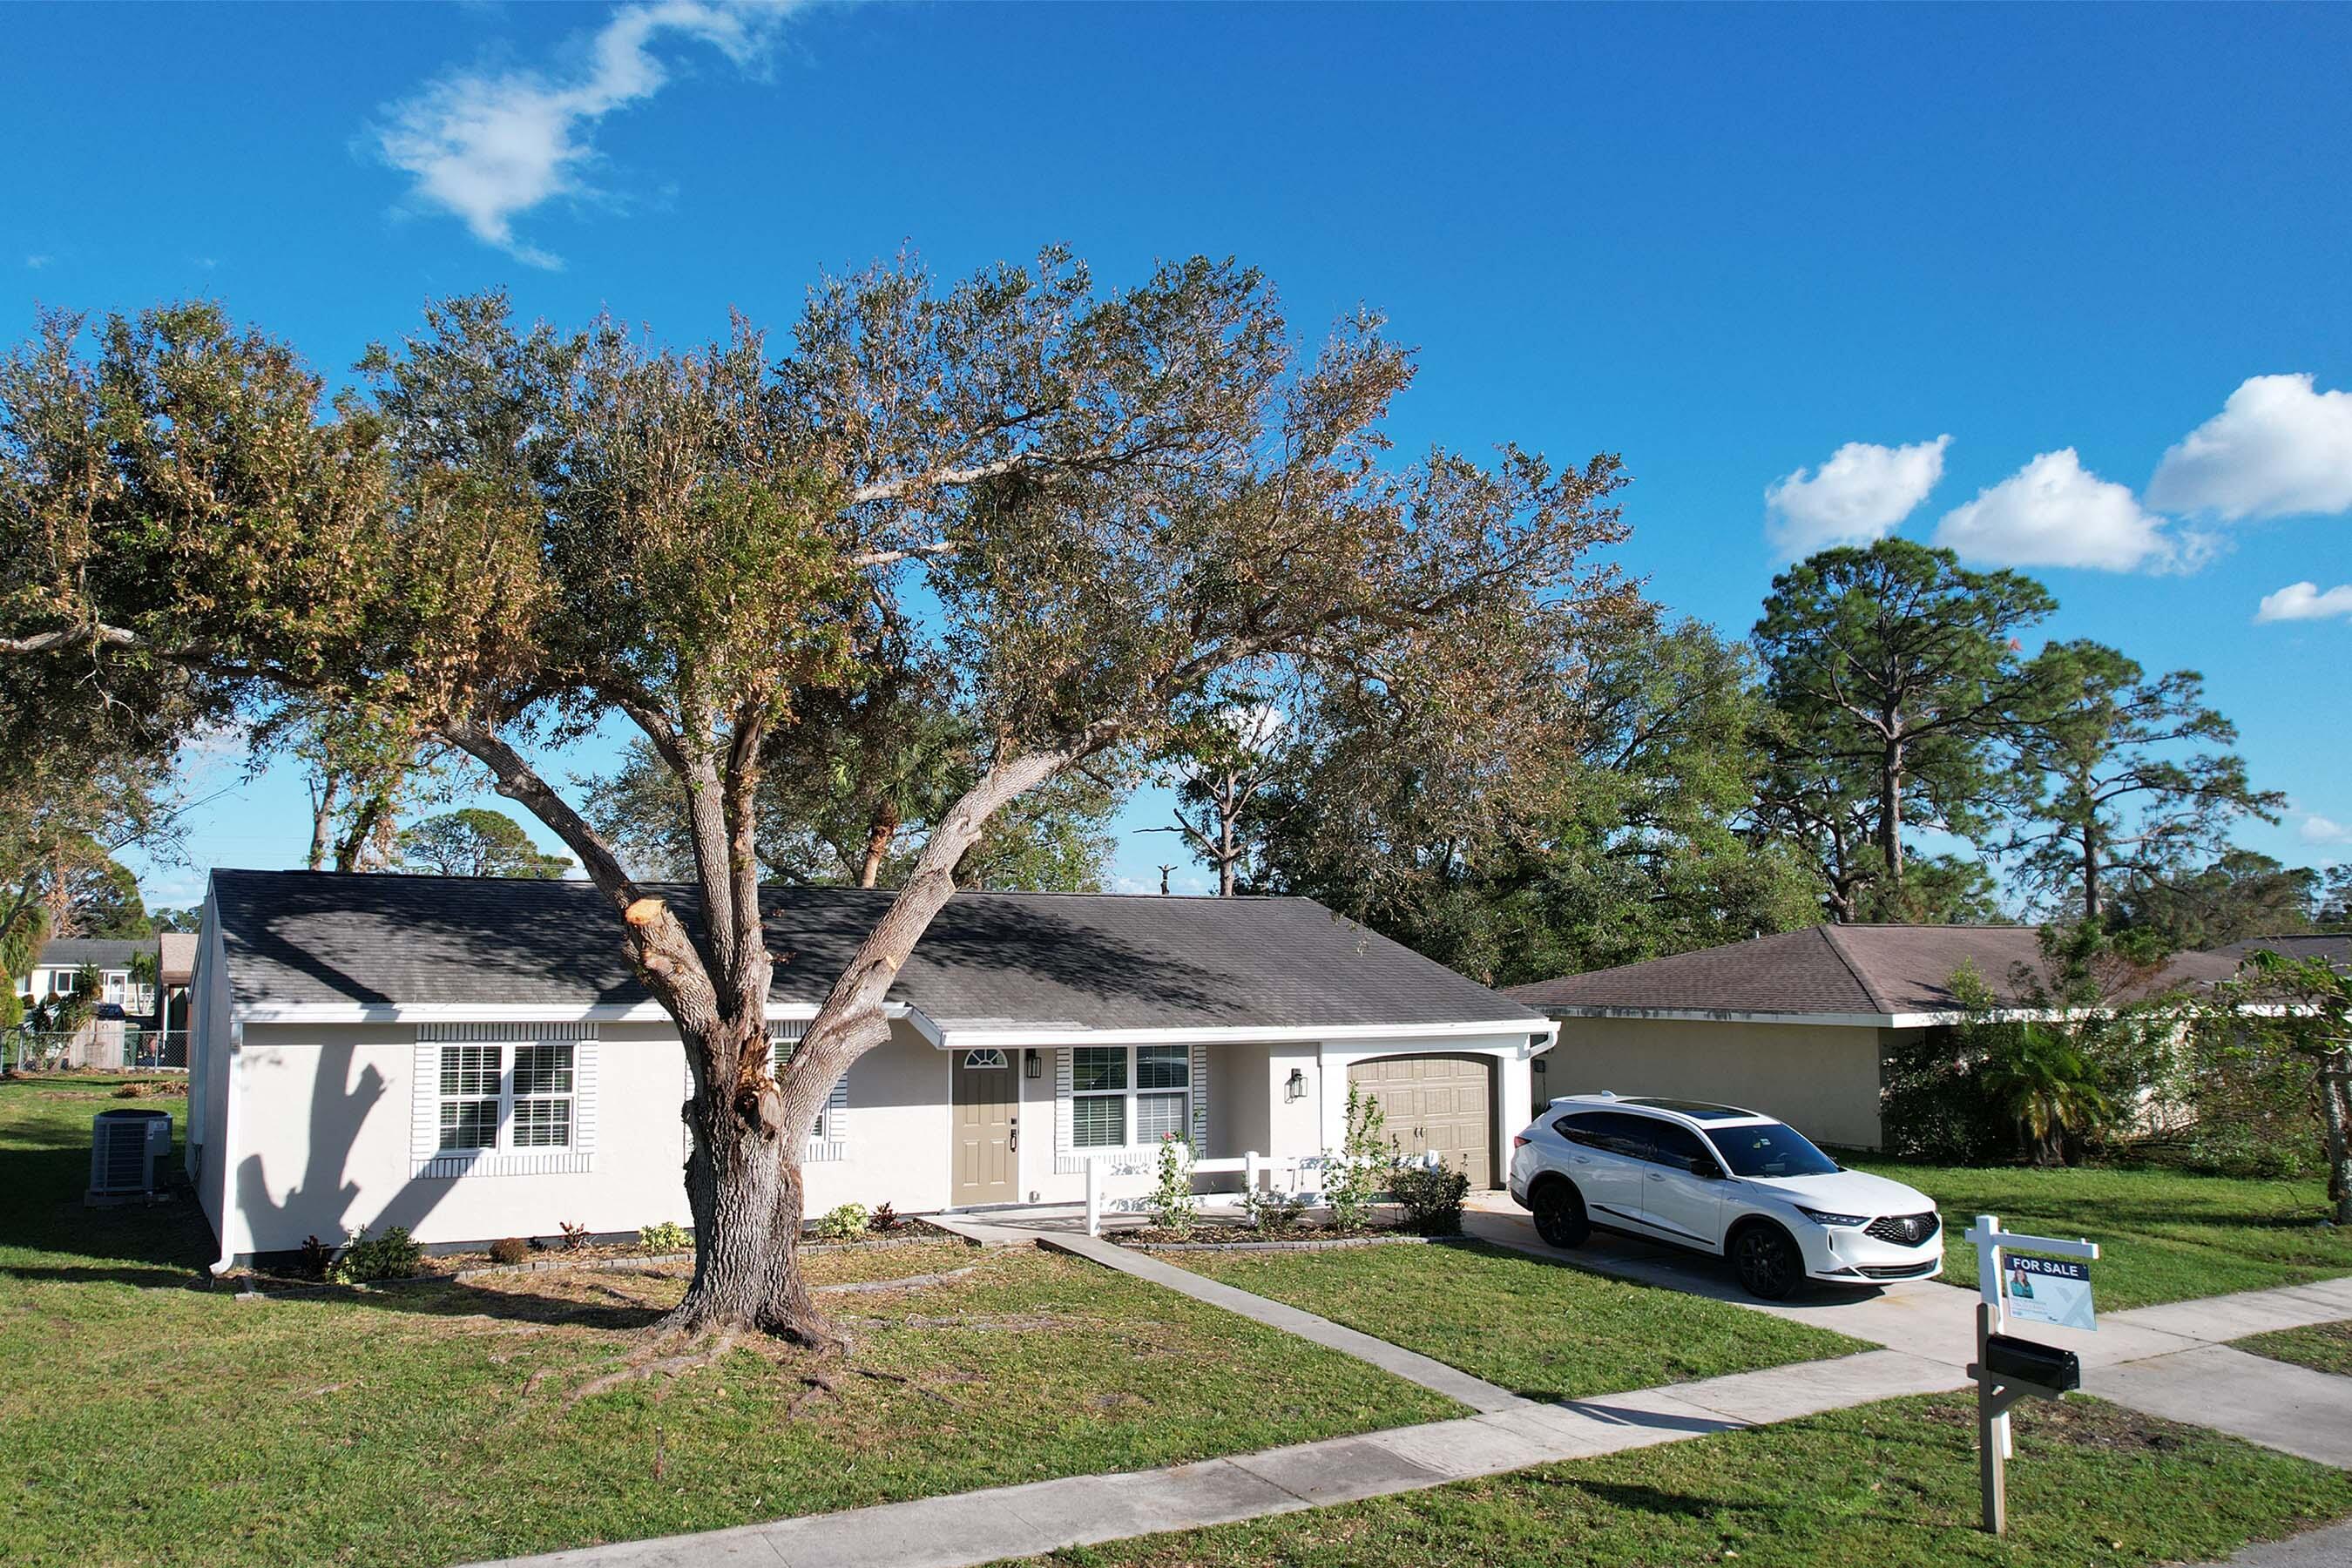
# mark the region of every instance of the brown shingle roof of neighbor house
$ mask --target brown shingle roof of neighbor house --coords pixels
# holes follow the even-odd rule
[[[1550,1012],[1603,1015],[1703,1014],[1841,1017],[1856,1021],[1953,1011],[1959,1005],[1948,983],[1963,963],[1971,963],[2003,1001],[2022,1000],[2020,971],[2042,972],[2039,928],[1938,925],[1825,925],[1507,989],[1505,994]],[[2235,972],[2238,956],[2219,952],[2179,954],[2132,994],[2150,994],[2179,985],[2208,985]]]
[[[1101,1029],[1178,1026],[1318,1027],[1491,1023],[1542,1027],[1544,1016],[1307,900],[976,892],[956,893],[915,950],[890,994],[945,1026],[1032,1026]],[[236,1005],[298,1003],[632,1005],[650,1000],[625,960],[618,918],[600,893],[585,882],[217,869],[211,883]],[[818,1003],[893,896],[884,891],[789,886],[762,892],[778,1002]],[[652,888],[693,924],[696,898],[690,888]]]
[[[169,985],[185,984],[191,981],[197,951],[198,938],[194,932],[165,932],[159,936],[159,976],[161,983]]]
[[[2352,934],[2331,933],[2261,937],[2248,939],[2214,950],[2242,961],[2256,951],[2267,949],[2291,959],[2321,959],[2337,967],[2352,963]]]

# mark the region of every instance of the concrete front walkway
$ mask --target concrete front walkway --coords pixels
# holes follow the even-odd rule
[[[2253,1442],[2337,1467],[2352,1469],[2352,1381],[2228,1349],[2225,1342],[2268,1331],[2352,1319],[2352,1278],[2101,1314],[2095,1333],[2031,1324],[2020,1332],[2076,1352],[2084,1366],[2084,1392],[2161,1417],[2215,1428]],[[1973,1358],[1976,1292],[1933,1281],[1895,1285],[1871,1291],[1819,1290],[1789,1303],[1759,1303],[1738,1289],[1720,1262],[1608,1237],[1567,1254],[1542,1242],[1523,1213],[1487,1208],[1465,1216],[1465,1227],[1481,1238],[1561,1264],[1703,1295],[1910,1352],[1958,1371]]]
[[[1551,1462],[1601,1455],[1957,1385],[1951,1371],[1918,1357],[1885,1351],[1560,1405],[1517,1400],[1501,1411],[1152,1470],[1063,1479],[646,1542],[619,1543],[508,1562],[504,1568],[677,1568],[710,1563],[760,1564],[764,1568],[955,1568],[1160,1531],[1193,1529],[1444,1484]]]

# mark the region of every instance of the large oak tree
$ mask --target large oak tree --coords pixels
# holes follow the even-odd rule
[[[1112,291],[1058,253],[942,287],[909,265],[823,282],[779,353],[746,323],[725,342],[676,351],[601,321],[577,335],[517,325],[495,295],[436,305],[418,331],[366,356],[360,388],[331,405],[290,348],[198,305],[105,323],[90,353],[74,320],[54,317],[10,362],[0,455],[6,555],[23,584],[0,607],[0,651],[38,657],[156,714],[213,716],[301,692],[405,716],[418,735],[461,750],[568,847],[614,911],[615,935],[687,1044],[697,1268],[670,1330],[767,1330],[814,1345],[835,1342],[802,1282],[800,1150],[834,1080],[886,1037],[890,984],[954,888],[953,867],[994,816],[1038,786],[1117,751],[1147,753],[1239,681],[1305,670],[1370,693],[1462,751],[1544,692],[1543,660],[1591,603],[1620,590],[1589,552],[1616,536],[1613,458],[1564,469],[1507,446],[1490,466],[1443,452],[1392,463],[1380,425],[1411,363],[1365,317],[1304,353],[1262,277],[1239,266],[1192,260]],[[773,959],[755,853],[766,742],[878,673],[887,625],[915,628],[986,743],[985,765],[948,810],[784,1064],[772,1067],[764,1036]],[[675,902],[644,887],[533,758],[613,719],[634,726],[685,797],[695,876]]]

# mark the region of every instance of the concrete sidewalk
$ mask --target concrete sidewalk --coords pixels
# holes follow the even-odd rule
[[[1560,1405],[1517,1400],[1501,1411],[1147,1471],[1077,1477],[787,1520],[767,1524],[509,1560],[503,1568],[675,1568],[719,1563],[806,1568],[956,1568],[1166,1531],[1194,1529],[1445,1484],[1561,1460],[1593,1457],[1958,1385],[1950,1371],[1921,1358],[1884,1351]]]

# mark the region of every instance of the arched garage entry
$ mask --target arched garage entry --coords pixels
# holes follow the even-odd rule
[[[1382,1106],[1386,1130],[1408,1156],[1434,1149],[1451,1167],[1465,1172],[1475,1191],[1494,1186],[1493,1143],[1495,1075],[1492,1058],[1475,1055],[1420,1054],[1360,1060],[1348,1067],[1349,1080]]]

